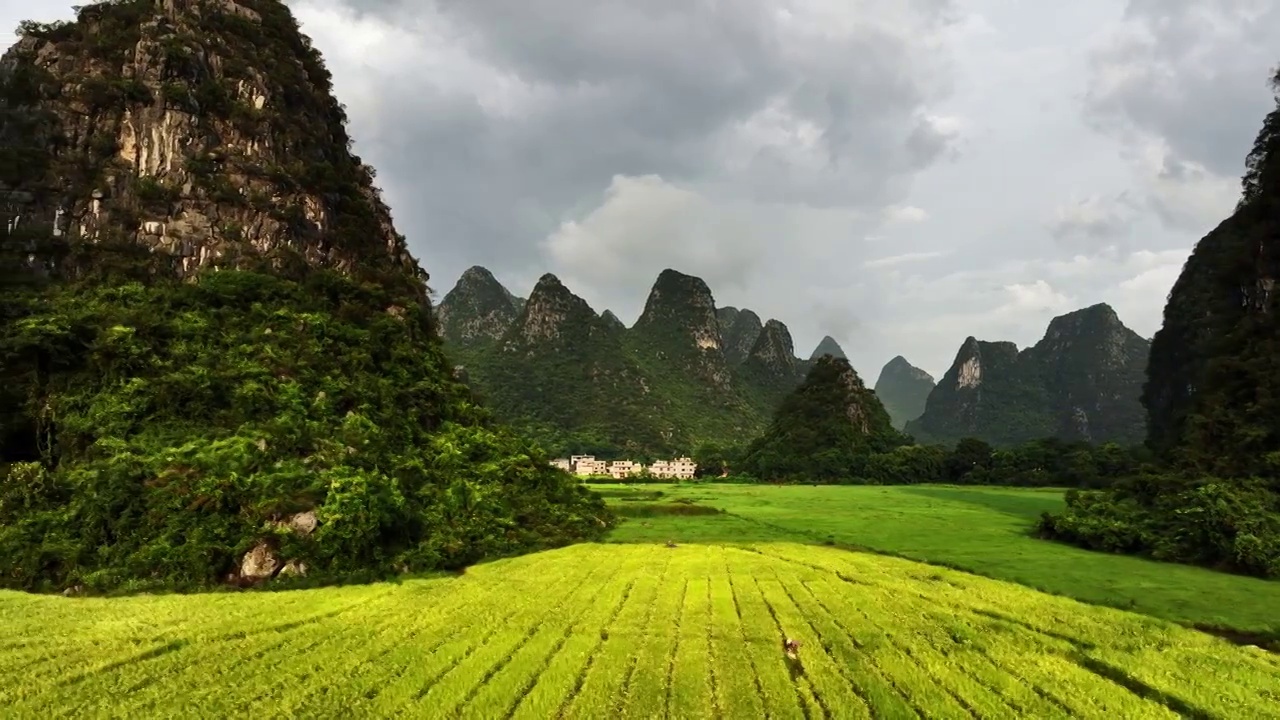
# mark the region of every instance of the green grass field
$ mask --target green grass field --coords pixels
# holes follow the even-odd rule
[[[477,566],[460,577],[291,592],[87,599],[1,594],[0,607],[7,629],[0,646],[0,702],[9,717],[351,715],[500,718],[705,717],[1070,718],[1280,717],[1280,658],[1145,616],[1083,604],[1006,583],[908,561],[811,545],[773,543],[754,549],[699,545],[584,545]],[[793,670],[781,650],[784,635],[800,640],[800,667]]]
[[[595,485],[615,507],[693,503],[725,510],[725,514],[705,516],[659,515],[628,520],[610,535],[613,542],[682,541],[744,543],[779,541],[818,543],[829,541],[961,569],[1098,604],[1136,611],[1186,624],[1280,638],[1280,583],[1188,566],[1089,551],[1032,537],[1030,531],[1041,512],[1063,507],[1061,490],[927,486],[839,486],[835,487],[685,484],[633,486]]]
[[[1278,606],[1276,583],[1086,552],[1033,539],[1025,531],[1040,510],[1061,502],[1058,493],[1007,489],[694,486],[602,487],[628,519],[603,544],[587,544],[479,565],[457,576],[309,590],[71,599],[0,591],[0,704],[4,717],[381,716],[496,718],[845,718],[1280,718],[1280,656],[1202,633],[1154,615],[1185,622],[1197,612],[1244,626]],[[831,541],[956,565],[1083,597],[1131,593],[1147,615],[1096,605],[999,580],[906,559],[822,545]],[[801,641],[799,666],[788,662],[781,648],[785,636]]]

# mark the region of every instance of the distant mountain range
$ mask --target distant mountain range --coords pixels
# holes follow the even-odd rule
[[[527,300],[515,297],[484,267],[469,268],[437,307],[438,326],[451,356],[462,366],[475,391],[501,418],[516,425],[555,452],[659,454],[690,452],[701,443],[732,445],[744,443],[763,431],[779,402],[802,381],[813,362],[796,357],[792,337],[785,324],[773,319],[763,322],[752,310],[716,306],[710,289],[700,278],[665,269],[656,279],[639,320],[629,329],[609,310],[599,314],[550,273],[539,280]],[[844,351],[829,336],[814,351],[813,358],[828,354],[844,358]]]
[[[1042,341],[1020,352],[1013,342],[984,342],[969,336],[961,346],[951,367],[928,395],[923,413],[905,427],[918,441],[950,443],[964,437],[977,437],[1000,447],[1049,436],[1068,441],[1139,443],[1146,437],[1146,420],[1140,401],[1151,343],[1123,325],[1111,306],[1099,304],[1052,319]]]
[[[484,267],[469,268],[437,307],[438,325],[449,352],[483,402],[500,416],[555,452],[660,456],[674,452],[690,453],[700,444],[743,445],[765,430],[783,398],[797,388],[819,357],[848,358],[835,339],[825,336],[806,360],[797,355],[787,325],[744,308],[716,307],[710,288],[699,278],[668,269],[656,278],[639,319],[629,328],[609,310],[598,313],[551,274],[542,276],[526,300],[513,295]],[[1149,342],[1124,326],[1109,305],[1098,305],[1053,319],[1043,340],[1022,352],[1012,343],[965,340],[951,368],[939,382],[899,355],[884,366],[873,389],[894,425],[922,442],[951,444],[964,437],[977,437],[1000,447],[1047,436],[1072,441],[1136,443],[1144,437],[1145,423],[1140,402]]]

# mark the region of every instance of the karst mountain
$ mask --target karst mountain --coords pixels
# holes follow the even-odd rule
[[[1050,437],[1072,442],[1136,444],[1146,437],[1145,416],[1140,403],[1150,343],[1124,325],[1110,306],[1099,304],[1054,318],[1040,342],[1021,351],[1011,342],[984,342],[969,336],[961,346],[950,368],[929,394],[922,415],[906,424],[906,431],[922,441],[951,443],[970,436],[1000,447]]]
[[[628,329],[610,310],[599,315],[552,276],[544,276],[518,313],[511,294],[483,268],[471,268],[441,300],[442,333],[452,356],[465,366],[473,387],[498,413],[558,451],[655,455],[691,451],[700,444],[740,445],[763,430],[779,402],[798,385],[813,362],[797,358],[789,328],[777,319],[762,321],[753,310],[716,306],[711,289],[699,278],[667,268],[656,278],[639,319]],[[835,343],[828,338],[819,348],[829,348]]]
[[[345,117],[320,54],[300,32],[289,7],[277,0],[117,0],[78,7],[73,22],[21,24],[21,37],[0,62],[0,366],[0,585],[36,590],[197,588],[219,583],[251,584],[305,575],[313,582],[458,567],[486,557],[596,537],[609,525],[608,511],[528,445],[491,421],[445,358],[426,280],[372,182],[373,170],[351,153]],[[472,308],[487,322],[460,323],[445,315],[448,331],[466,342],[484,334],[498,311],[487,298],[476,298]]]

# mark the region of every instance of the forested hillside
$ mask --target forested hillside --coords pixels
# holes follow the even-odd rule
[[[542,277],[527,300],[518,300],[483,267],[468,269],[440,303],[441,331],[450,355],[465,367],[470,384],[503,420],[513,423],[557,453],[593,453],[604,457],[631,456],[640,458],[692,453],[699,447],[739,445],[763,430],[779,402],[800,382],[812,362],[797,358],[789,329],[777,319],[763,322],[750,309],[717,308],[710,288],[700,278],[665,269],[655,281],[639,320],[629,329],[609,310],[599,314],[552,275]],[[829,337],[819,346],[843,353]]]
[[[1159,558],[1223,566],[1265,576],[1280,576],[1280,319],[1280,298],[1272,291],[1280,271],[1280,71],[1271,80],[1277,95],[1277,108],[1268,114],[1246,161],[1241,197],[1234,213],[1199,241],[1168,297],[1162,327],[1153,340],[1143,401],[1147,414],[1150,447],[1172,468],[1169,474],[1147,476],[1103,493],[1082,493],[1069,496],[1066,513],[1045,519],[1042,528],[1047,534],[1098,549],[1146,553]]]
[[[118,0],[81,7],[73,23],[24,23],[22,40],[0,61],[0,189],[5,196],[0,337],[0,585],[33,589],[188,587],[306,575],[308,582],[461,566],[481,558],[597,537],[611,521],[600,501],[549,466],[542,452],[494,425],[455,377],[439,340],[425,279],[372,184],[372,170],[350,153],[343,108],[332,96],[329,72],[285,5],[276,0],[194,1]]]
[[[951,443],[970,436],[1003,448],[1050,436],[1065,441],[1132,444],[1141,442],[1146,433],[1140,398],[1149,343],[1124,325],[1111,307],[1101,304],[1054,318],[1039,343],[1020,352],[1011,342],[985,342],[969,337],[958,352],[951,367],[928,396],[923,414],[907,424],[906,430],[920,441]]]

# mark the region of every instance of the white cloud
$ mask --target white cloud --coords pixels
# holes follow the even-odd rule
[[[894,223],[918,223],[923,222],[929,218],[929,214],[924,209],[909,205],[892,205],[882,210],[882,215],[887,222]]]
[[[908,263],[919,262],[944,256],[948,253],[941,251],[930,251],[926,252],[914,252],[868,260],[863,263],[863,268],[874,268],[889,267]]]

